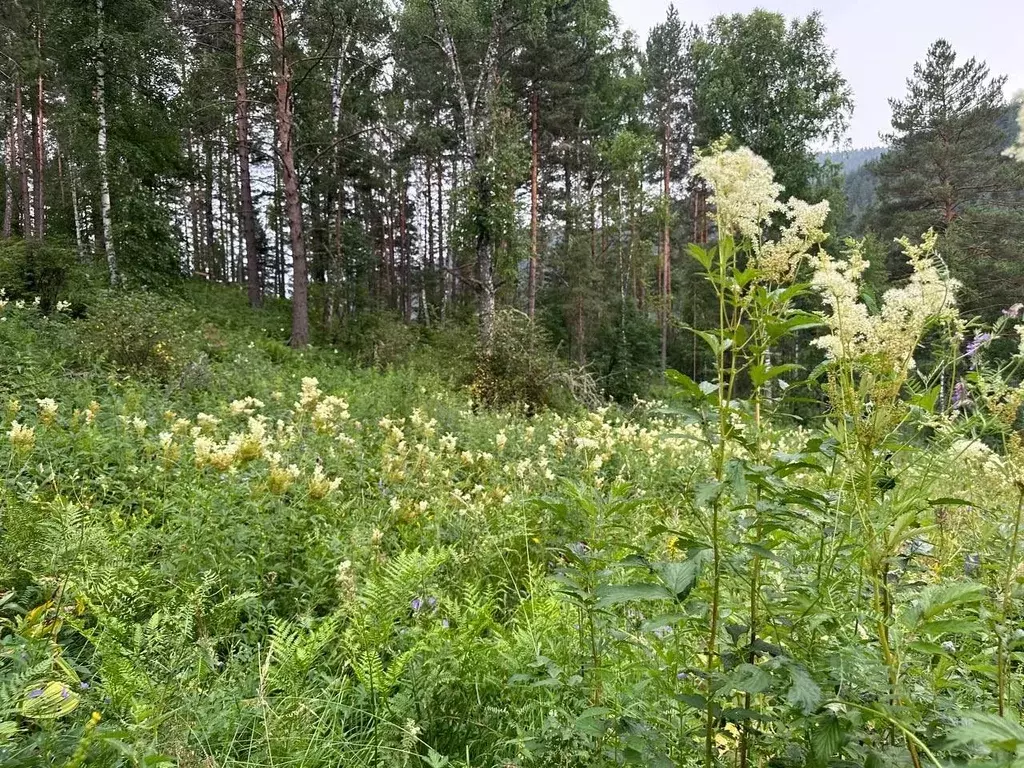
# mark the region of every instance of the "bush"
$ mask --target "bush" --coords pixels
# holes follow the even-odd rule
[[[58,298],[66,292],[70,283],[81,279],[85,269],[77,262],[74,250],[59,241],[34,241],[18,239],[10,239],[0,243],[0,286],[6,289],[12,298],[33,299],[39,296],[41,310],[48,315],[55,308]]]
[[[493,347],[490,351],[478,350],[475,357],[474,373],[470,386],[474,399],[487,407],[498,408],[520,405],[532,410],[551,407],[557,409],[570,408],[577,402],[592,403],[598,399],[597,390],[592,378],[584,370],[574,370],[554,352],[549,335],[522,313],[514,310],[502,310],[496,317]]]
[[[104,360],[120,372],[168,383],[176,380],[202,357],[200,345],[202,331],[191,312],[154,294],[142,292],[108,292],[90,307],[82,332],[82,352],[90,358]]]

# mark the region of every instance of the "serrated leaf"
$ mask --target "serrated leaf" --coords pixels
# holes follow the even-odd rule
[[[837,754],[845,738],[845,725],[834,714],[830,714],[820,721],[811,730],[811,743],[812,751],[817,759],[823,762]]]
[[[792,683],[786,694],[786,701],[793,706],[802,710],[804,714],[811,714],[820,704],[822,697],[821,689],[814,681],[806,670],[796,665],[791,665],[788,667],[791,677]]]
[[[647,583],[637,583],[624,585],[603,585],[597,589],[598,605],[605,607],[627,602],[658,600],[671,600],[674,596],[665,587],[659,584]]]
[[[753,664],[747,663],[742,663],[735,668],[726,680],[724,686],[728,689],[756,695],[768,690],[774,685],[774,679],[768,672]]]
[[[963,724],[954,729],[949,736],[952,746],[962,746],[972,744],[978,744],[1014,752],[1024,743],[1024,727],[1012,721],[994,714],[979,712],[967,714]]]

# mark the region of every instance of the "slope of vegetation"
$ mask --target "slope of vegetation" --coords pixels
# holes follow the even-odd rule
[[[1013,427],[1024,393],[985,361],[995,340],[1017,338],[1018,305],[952,359],[920,354],[923,340],[962,338],[951,281],[934,253],[936,237],[902,244],[913,277],[885,294],[877,313],[857,299],[866,264],[857,246],[838,261],[821,249],[827,205],[781,204],[770,168],[747,149],[705,156],[697,168],[713,193],[720,244],[692,250],[723,317],[718,331],[699,333],[716,362],[716,376],[703,383],[674,372],[669,400],[622,409],[486,411],[450,379],[451,347],[420,344],[402,365],[360,369],[334,350],[286,348],[283,305],[250,314],[232,290],[193,286],[179,299],[130,292],[90,292],[57,301],[49,314],[31,300],[3,300],[0,343],[4,356],[0,571],[3,644],[0,648],[0,755],[5,765],[360,766],[792,765],[1019,765],[1024,733],[1016,721],[1021,699],[1021,437]],[[826,357],[822,386],[832,410],[804,426],[784,414],[788,390],[810,391],[770,357],[772,348],[812,325]],[[730,235],[762,226],[774,210],[788,221],[780,238],[755,245]],[[800,308],[803,271],[825,308],[814,314]],[[736,400],[745,378],[751,397]]]

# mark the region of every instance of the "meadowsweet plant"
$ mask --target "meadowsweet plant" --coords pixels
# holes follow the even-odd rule
[[[771,382],[796,368],[791,364],[775,365],[771,351],[783,337],[814,322],[810,316],[795,306],[803,287],[791,284],[802,264],[825,239],[823,228],[829,204],[811,205],[797,199],[779,200],[781,189],[769,164],[746,148],[731,150],[722,142],[698,159],[691,173],[709,185],[719,242],[710,249],[691,247],[691,254],[699,261],[718,299],[718,328],[714,330],[692,329],[709,347],[715,358],[715,380],[705,388],[678,374],[672,374],[702,406],[698,418],[711,459],[709,477],[697,486],[694,513],[704,519],[710,565],[706,642],[703,652],[704,765],[709,768],[716,763],[724,736],[719,727],[722,701],[730,699],[734,689],[723,676],[724,647],[735,648],[750,666],[758,659],[756,644],[762,640],[761,612],[766,526],[760,512],[765,501],[748,481],[750,462],[766,460],[766,402]],[[749,578],[745,626],[727,622],[728,572],[739,566]],[[737,737],[738,760],[745,766],[755,751],[756,730],[751,721],[729,726]],[[750,406],[737,400],[738,388],[745,379],[754,386]],[[749,711],[755,690],[742,693],[742,705]],[[747,534],[733,538],[727,532],[738,525]],[[780,231],[777,237],[768,236],[773,229]]]

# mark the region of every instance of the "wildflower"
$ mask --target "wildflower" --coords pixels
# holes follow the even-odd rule
[[[350,560],[346,560],[339,563],[335,575],[335,583],[343,599],[351,600],[355,598],[357,589],[356,581],[351,562]]]
[[[349,419],[348,402],[339,397],[331,395],[324,398],[315,405],[312,420],[315,427],[322,432],[326,432],[337,426],[341,422]]]
[[[812,247],[824,241],[827,236],[823,229],[829,212],[829,202],[825,201],[812,205],[796,198],[790,198],[786,205],[786,213],[790,222],[782,228],[780,240],[771,241],[755,247],[756,265],[770,281],[779,282],[792,280],[801,262]]]
[[[61,313],[69,311],[71,306],[70,302],[63,300],[59,300],[56,304],[56,311]]]
[[[309,497],[313,499],[322,499],[337,490],[341,483],[340,479],[328,479],[323,472],[321,466],[316,466],[314,471],[308,482]]]
[[[1007,318],[1016,319],[1020,318],[1022,310],[1024,310],[1024,303],[1020,303],[1018,302],[1002,310],[1002,315]]]
[[[318,379],[314,377],[304,377],[302,380],[299,400],[295,405],[295,409],[308,410],[312,410],[316,405],[322,394],[318,387]]]
[[[271,492],[279,495],[288,491],[301,474],[297,466],[293,464],[285,467],[275,463],[271,466],[268,478],[268,484]]]
[[[208,434],[213,432],[221,420],[214,416],[200,412],[196,416],[196,423],[202,432]]]
[[[50,424],[55,420],[58,409],[58,404],[51,398],[44,398],[42,399],[37,399],[36,402],[40,412],[40,419],[45,424]]]
[[[27,698],[32,699],[38,698],[42,696],[44,692],[44,688],[41,687],[30,690],[27,695]]]
[[[193,445],[194,459],[195,467],[200,468],[208,463],[211,456],[216,449],[216,443],[208,437],[202,436],[197,436],[194,440]]]
[[[975,358],[978,353],[983,346],[992,339],[992,333],[982,333],[977,335],[966,345],[965,354],[972,359]]]
[[[954,385],[952,395],[952,405],[954,409],[958,409],[967,405],[970,403],[967,388],[965,382],[961,380]]]
[[[35,440],[34,428],[23,425],[17,421],[13,421],[10,429],[7,434],[13,447],[17,450],[22,451],[28,451],[33,448]]]
[[[831,333],[814,340],[813,344],[823,349],[829,359],[861,362],[870,357],[880,371],[900,379],[914,366],[913,353],[927,326],[937,320],[950,319],[955,316],[954,292],[958,286],[957,282],[940,274],[933,256],[938,236],[930,230],[918,246],[905,239],[898,240],[914,271],[907,285],[885,291],[880,314],[870,315],[865,304],[859,300],[861,278],[869,264],[863,257],[859,243],[848,241],[847,261],[838,263],[822,250],[811,285],[822,295],[823,302],[830,311],[825,319]]]
[[[496,434],[495,441],[498,450],[500,451],[504,449],[507,443],[507,437],[504,432],[505,431],[501,431]]]
[[[232,415],[253,415],[256,411],[264,406],[263,402],[251,396],[248,396],[240,400],[234,400],[229,405],[229,410]]]
[[[705,180],[711,189],[709,202],[715,206],[717,215],[723,229],[732,232],[738,232],[740,236],[758,242],[764,229],[773,213],[784,208],[777,199],[783,187],[775,181],[773,171],[769,163],[744,146],[736,150],[724,150],[724,143],[720,142],[714,145],[709,153],[701,154],[691,172],[691,176]]]
[[[423,600],[419,597],[415,597],[411,602],[411,608],[414,613],[418,613],[422,608],[423,604]]]
[[[24,301],[19,299],[15,301],[15,307],[20,310],[25,308],[25,303]]]

